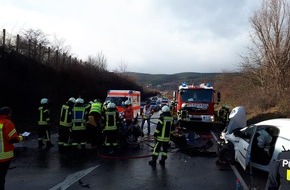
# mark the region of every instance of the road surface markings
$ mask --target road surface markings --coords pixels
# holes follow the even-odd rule
[[[243,188],[243,190],[249,190],[249,189],[242,177],[239,173],[235,166],[231,165],[230,166],[232,169],[237,178],[240,179],[240,182]]]
[[[82,170],[78,172],[68,175],[64,181],[49,189],[50,190],[64,190],[68,188],[73,184],[91,172],[95,169],[101,165],[98,165],[84,170]]]

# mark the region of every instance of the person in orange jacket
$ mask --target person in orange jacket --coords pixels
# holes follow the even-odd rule
[[[1,145],[0,154],[0,190],[4,190],[5,188],[5,178],[9,167],[14,156],[14,151],[15,147],[14,147],[13,143],[21,142],[25,140],[25,137],[21,136],[19,136],[15,128],[14,124],[11,120],[12,112],[10,108],[8,107],[4,107],[0,108],[0,141]]]
[[[134,115],[134,114],[131,104],[130,100],[126,100],[125,102],[124,117],[126,124],[127,125],[129,126],[130,125],[133,123]]]

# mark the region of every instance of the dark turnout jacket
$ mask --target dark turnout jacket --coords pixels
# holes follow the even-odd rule
[[[265,190],[290,190],[290,151],[284,151],[278,154],[277,160],[273,161],[273,163],[271,164],[267,182]]]

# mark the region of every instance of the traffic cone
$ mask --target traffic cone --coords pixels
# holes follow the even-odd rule
[[[236,190],[243,190],[243,187],[242,186],[239,178],[237,178],[236,183]]]

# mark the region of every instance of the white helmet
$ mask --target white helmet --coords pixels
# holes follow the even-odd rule
[[[107,108],[116,108],[116,105],[113,103],[109,103],[107,106]]]
[[[170,110],[170,108],[166,105],[162,107],[161,111],[164,113],[165,112],[169,112]]]
[[[108,100],[104,102],[105,107],[106,106],[111,102]]]
[[[44,99],[41,99],[40,103],[43,104],[47,104],[48,103],[48,99],[46,98],[42,98]]]
[[[75,102],[76,103],[83,104],[84,102],[85,101],[81,98],[77,98]]]
[[[187,104],[185,103],[183,103],[181,107],[183,108],[187,107]]]
[[[125,105],[130,105],[131,104],[130,100],[126,100],[125,103]]]
[[[96,102],[101,102],[100,99],[94,99],[94,101],[92,102],[98,103]]]
[[[69,98],[68,102],[70,102],[75,103],[76,101],[77,100],[73,97]]]

